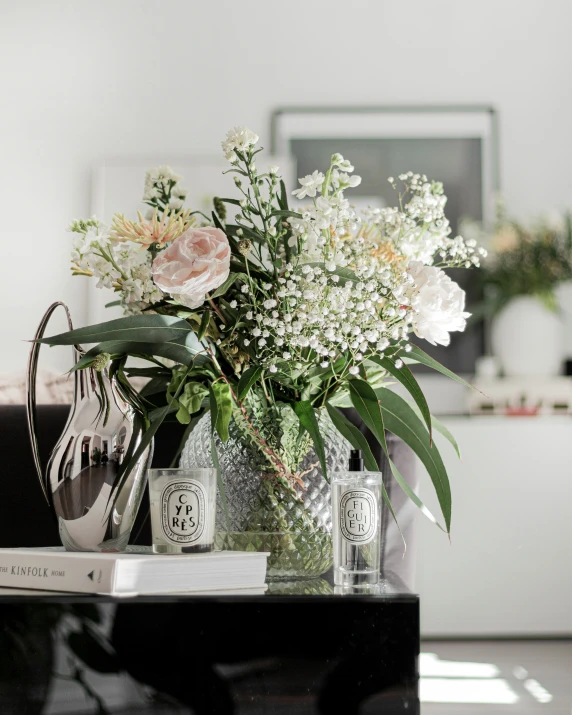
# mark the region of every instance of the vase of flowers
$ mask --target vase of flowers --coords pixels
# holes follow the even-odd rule
[[[267,575],[270,580],[310,578],[322,575],[332,566],[332,519],[330,501],[330,486],[319,464],[319,459],[307,433],[298,440],[299,422],[287,405],[273,404],[267,406],[257,403],[251,398],[248,402],[248,417],[237,413],[231,422],[228,442],[223,442],[215,434],[215,442],[222,485],[217,502],[217,532],[216,547],[225,550],[256,550],[269,552]],[[332,473],[346,468],[351,446],[338,432],[324,410],[318,410],[317,419],[322,436],[327,473]],[[210,419],[204,415],[188,438],[181,457],[181,466],[213,466],[210,444]],[[277,472],[265,451],[270,449],[288,473]]]
[[[505,376],[523,377],[532,376],[552,376],[560,373],[563,359],[563,323],[558,300],[559,287],[572,278],[572,230],[569,218],[542,218],[527,225],[508,219],[501,213],[497,222],[497,228],[491,240],[491,252],[481,274],[485,295],[485,310],[492,317],[491,336],[492,351],[499,361]]]
[[[331,562],[328,474],[343,465],[349,446],[362,450],[367,470],[378,468],[365,436],[340,410],[353,406],[387,455],[386,430],[400,437],[415,451],[427,469],[437,494],[443,519],[432,515],[389,459],[393,478],[424,513],[449,533],[452,505],[449,480],[431,433],[438,425],[408,364],[421,363],[463,382],[409,340],[411,332],[433,344],[448,345],[450,333],[465,328],[464,293],[442,269],[454,266],[475,267],[484,253],[475,243],[453,235],[444,212],[446,200],[442,185],[412,172],[388,180],[398,193],[399,207],[369,210],[359,217],[344,194],[361,182],[349,160],[335,153],[328,167],[300,179],[295,208],[277,167],[259,168],[258,136],[243,126],[230,130],[222,146],[235,184],[235,198],[215,198],[211,216],[185,208],[180,178],[165,166],[147,172],[144,197],[149,212],[134,222],[118,214],[108,228],[95,219],[74,222],[73,272],[98,278],[100,286],[114,289],[127,316],[46,339],[51,344],[93,343],[75,367],[80,370],[112,359],[126,375],[148,378],[139,398],[147,407],[147,432],[130,460],[136,460],[168,415],[188,426],[182,464],[212,463],[219,469],[219,544],[226,548],[270,549],[273,574],[279,577],[323,573]],[[145,359],[149,367],[124,367],[127,355]],[[412,400],[403,399],[390,388],[397,381],[407,389]],[[382,495],[392,516],[393,511],[385,489]]]

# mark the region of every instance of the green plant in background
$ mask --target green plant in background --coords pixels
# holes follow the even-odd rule
[[[143,199],[150,211],[135,222],[116,214],[109,229],[95,219],[73,222],[73,274],[97,277],[98,285],[115,291],[127,316],[44,339],[48,344],[94,344],[73,369],[107,366],[111,376],[127,385],[129,376],[149,379],[138,398],[148,429],[135,454],[121,465],[116,479],[123,480],[165,419],[172,415],[192,431],[201,415],[210,410],[212,433],[227,441],[231,419],[263,461],[269,479],[268,496],[273,499],[272,480],[294,492],[300,484],[300,463],[312,443],[325,476],[326,466],[319,416],[326,411],[338,431],[356,448],[362,449],[367,469],[378,469],[364,435],[345,418],[339,407],[353,405],[387,454],[385,431],[393,432],[414,450],[428,470],[439,500],[446,533],[451,529],[451,493],[447,473],[431,434],[435,427],[453,439],[430,415],[427,402],[407,363],[422,363],[460,382],[464,382],[408,340],[411,332],[433,344],[449,345],[450,332],[466,328],[465,293],[445,273],[442,268],[478,266],[484,252],[475,241],[452,235],[444,210],[446,201],[442,185],[412,171],[389,180],[398,195],[398,207],[368,210],[358,217],[344,193],[361,182],[349,160],[335,153],[325,173],[318,171],[300,179],[293,208],[277,167],[259,168],[257,136],[243,126],[231,130],[222,145],[239,197],[215,199],[211,217],[182,208],[186,192],[179,184],[180,178],[167,166],[148,171]],[[415,503],[437,523],[391,461],[393,477]],[[129,368],[124,366],[129,355],[149,361],[149,368]],[[410,403],[388,388],[398,380],[413,398]],[[212,439],[213,462],[218,456]]]
[[[510,300],[519,296],[535,296],[550,310],[556,311],[558,307],[555,292],[556,287],[561,283],[572,279],[572,217],[568,214],[563,216],[543,217],[526,224],[507,218],[501,205],[494,232],[488,239],[481,230],[480,239],[487,242],[490,247],[488,258],[483,264],[480,276],[485,298],[478,312],[490,316],[498,314]],[[463,230],[475,230],[465,224]]]

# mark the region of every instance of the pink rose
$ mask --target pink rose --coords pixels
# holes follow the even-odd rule
[[[160,253],[154,261],[152,269],[154,282],[164,292],[169,294],[178,301],[189,308],[196,308],[203,304],[206,293],[219,287],[228,277],[230,270],[230,248],[228,240],[223,231],[216,227],[188,228],[181,236],[174,240],[168,248]]]

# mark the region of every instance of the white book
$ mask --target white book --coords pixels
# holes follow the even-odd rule
[[[200,590],[191,590],[168,592],[163,592],[151,595],[161,597],[200,596],[241,596],[264,595],[268,589],[268,585],[265,584],[261,587],[253,587],[230,589]],[[77,592],[18,588],[0,587],[0,600],[4,597],[20,596],[35,597],[60,596],[77,596]],[[130,597],[146,594],[132,593],[116,594],[114,597]],[[85,593],[85,596],[89,598],[90,594]]]
[[[265,585],[267,553],[255,552],[220,551],[187,555],[157,555],[150,552],[112,553],[68,552],[48,548],[44,549],[0,549],[0,587],[46,590],[64,592],[99,593],[114,595],[161,594],[183,592],[197,592],[245,589],[261,589]]]

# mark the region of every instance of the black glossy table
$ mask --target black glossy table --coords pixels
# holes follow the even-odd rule
[[[265,595],[180,595],[122,598],[100,596],[0,593],[0,713],[57,715],[87,713],[165,713],[207,713],[248,715],[385,713],[415,715],[419,714],[417,661],[419,652],[419,600],[393,575],[388,573],[375,593],[337,593],[326,579],[273,583]]]

